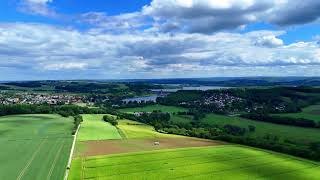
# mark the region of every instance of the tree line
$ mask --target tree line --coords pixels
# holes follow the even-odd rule
[[[265,114],[251,113],[253,114],[244,114],[240,115],[240,117],[249,119],[253,120],[258,121],[268,122],[278,124],[288,125],[301,127],[316,128],[320,128],[320,123],[315,121],[303,118],[299,118],[287,117],[277,116]]]
[[[118,124],[118,123],[117,119],[109,115],[104,115],[103,117],[103,121],[110,123],[112,126],[117,126]]]

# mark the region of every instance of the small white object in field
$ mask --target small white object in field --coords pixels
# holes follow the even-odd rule
[[[157,146],[161,144],[158,142],[154,142],[154,146],[155,145]]]

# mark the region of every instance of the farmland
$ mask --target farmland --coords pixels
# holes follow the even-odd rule
[[[120,120],[119,123],[118,128],[125,134],[126,138],[130,139],[137,138],[150,138],[169,137],[175,137],[175,135],[163,134],[155,131],[153,127],[145,124],[133,121],[127,120]]]
[[[301,159],[286,155],[245,146],[227,144],[222,142],[172,135],[158,133],[151,126],[138,122],[127,120],[120,120],[118,127],[126,139],[95,141],[88,141],[78,142],[78,153],[74,156],[69,177],[69,180],[86,179],[175,179],[234,179],[235,176],[238,179],[283,179],[284,177],[292,179],[317,179],[320,175],[320,164],[315,162]],[[235,123],[242,120],[241,118],[213,115],[209,115],[206,120],[210,122],[217,119]],[[183,117],[190,121],[188,116],[182,116],[178,118],[172,119],[183,123]],[[157,141],[161,143],[158,147],[152,144]],[[264,133],[260,131],[257,136]],[[87,147],[80,150],[79,147]],[[220,126],[224,123],[220,121]],[[251,121],[255,123],[261,122]]]
[[[75,157],[91,156],[96,155],[113,154],[131,152],[147,151],[152,150],[167,149],[187,147],[210,146],[224,144],[226,144],[222,142],[209,140],[175,135],[168,134],[164,134],[156,132],[153,127],[145,124],[133,121],[127,120],[120,120],[118,125],[119,131],[124,135],[123,139],[114,140],[99,140],[81,141],[77,142],[77,146],[76,150]],[[156,146],[152,143],[159,142],[161,145]],[[81,128],[80,131],[81,134]]]
[[[87,115],[82,115],[84,120],[81,126],[78,136],[77,140],[80,141],[97,140],[116,139],[120,139],[121,137],[116,128],[110,124],[102,120],[103,115],[91,114],[85,114]]]
[[[120,109],[121,112],[126,112],[130,113],[137,112],[151,112],[157,110],[159,110],[163,112],[173,113],[176,112],[183,112],[188,110],[186,109],[181,107],[173,106],[156,105],[149,105],[149,106],[133,108],[130,108]]]
[[[162,179],[236,179],[264,179],[281,179],[285,178],[299,180],[309,179],[310,180],[317,179],[320,175],[320,168],[318,163],[308,161],[299,159],[289,156],[251,148],[234,145],[223,145],[225,146],[209,147],[185,148],[169,150],[164,150],[134,153],[91,157],[74,159],[69,180],[84,179]]]
[[[227,124],[236,125],[240,127],[246,128],[250,125],[252,125],[256,127],[256,128],[255,132],[250,133],[248,136],[258,137],[262,138],[266,136],[267,135],[275,135],[279,137],[282,137],[282,140],[289,139],[306,145],[310,143],[311,142],[318,141],[320,137],[320,134],[318,129],[307,128],[291,126],[282,125],[263,122],[254,121],[237,117],[235,116],[233,117],[213,114],[209,114],[203,119],[202,120],[203,123],[208,123],[206,124],[214,125],[223,126]]]
[[[286,117],[299,118],[303,118],[320,122],[320,105],[314,105],[307,107],[302,110],[302,112],[298,113],[289,113],[279,114],[275,114],[278,116]]]
[[[18,179],[16,180],[24,179],[29,180],[58,179],[62,179],[64,175],[66,168],[72,142],[73,139],[71,135],[71,131],[73,126],[73,118],[63,118],[57,115],[17,115],[13,116],[8,116],[0,117],[0,147],[1,145],[0,157],[1,161],[6,163],[0,163],[0,179]]]

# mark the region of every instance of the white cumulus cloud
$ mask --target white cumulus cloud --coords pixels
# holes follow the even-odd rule
[[[14,75],[22,77],[24,73],[37,78],[39,73],[48,78],[53,71],[66,78],[71,77],[75,74],[88,78],[118,78],[169,77],[174,77],[185,74],[189,76],[224,76],[231,75],[235,76],[244,74],[251,75],[307,75],[318,75],[320,63],[320,47],[317,41],[301,42],[284,44],[279,36],[286,32],[280,31],[256,31],[242,34],[238,33],[193,34],[185,33],[178,33],[174,34],[166,33],[132,32],[117,34],[103,32],[79,31],[72,29],[36,24],[16,23],[12,24],[0,24],[0,70],[0,76],[5,78],[8,71],[15,72]],[[69,74],[67,73],[77,71],[78,73]],[[309,68],[308,72],[301,69]]]

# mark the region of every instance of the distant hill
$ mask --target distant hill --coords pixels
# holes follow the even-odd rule
[[[215,77],[211,78],[183,78],[161,79],[122,79],[116,80],[118,79],[108,80],[73,80],[67,81],[69,80],[58,81],[60,80],[52,81],[30,81],[4,82],[0,83],[1,84],[18,86],[19,87],[38,87],[44,84],[48,84],[52,85],[57,84],[74,82],[83,83],[104,83],[111,82],[116,83],[114,82],[121,83],[141,83],[164,84],[177,84],[199,86],[221,86],[232,87],[255,86],[320,86],[320,77]]]
[[[192,85],[215,86],[230,86],[234,87],[249,86],[320,86],[320,77],[218,77],[214,78],[184,78],[178,79],[180,78],[174,79],[146,79],[124,80],[119,80],[122,82],[141,82],[145,83],[166,84],[185,84]]]

